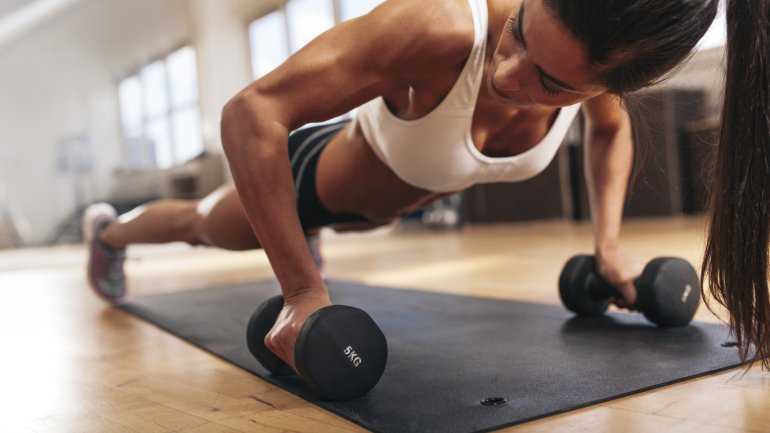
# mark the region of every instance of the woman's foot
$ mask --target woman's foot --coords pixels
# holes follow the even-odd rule
[[[123,268],[125,257],[125,249],[116,249],[109,246],[99,239],[101,232],[106,228],[108,224],[116,220],[117,216],[114,208],[106,203],[98,203],[88,207],[84,213],[82,221],[82,227],[89,256],[87,268],[88,280],[92,289],[102,298],[113,304],[119,304],[124,300],[126,293],[126,280]]]

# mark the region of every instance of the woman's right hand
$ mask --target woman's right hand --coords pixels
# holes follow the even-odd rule
[[[326,288],[304,291],[284,300],[284,306],[272,328],[265,337],[265,346],[297,372],[294,360],[294,349],[297,337],[307,318],[323,307],[332,305]]]

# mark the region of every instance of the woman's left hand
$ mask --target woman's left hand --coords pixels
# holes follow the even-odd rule
[[[637,300],[637,290],[633,282],[640,277],[645,265],[644,261],[637,257],[629,255],[617,248],[613,248],[597,251],[595,255],[597,270],[602,278],[608,283],[619,290],[623,298],[612,297],[609,299],[611,303],[623,308],[627,308],[633,310]]]

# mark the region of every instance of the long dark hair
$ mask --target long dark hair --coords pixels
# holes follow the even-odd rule
[[[770,301],[768,289],[768,255],[770,215],[768,211],[770,198],[770,0],[727,0],[728,39],[727,73],[720,138],[715,157],[709,216],[710,222],[707,245],[701,274],[709,279],[709,289],[714,298],[730,312],[730,325],[740,345],[742,359],[749,359],[754,349],[753,361],[760,360],[764,368],[770,368]]]
[[[726,0],[728,29],[727,72],[720,137],[714,160],[709,211],[710,223],[701,275],[704,282],[703,295],[707,292],[730,313],[729,324],[740,346],[742,359],[761,360],[763,367],[770,369],[770,293],[768,289],[768,252],[770,234],[770,0]],[[544,0],[545,4],[556,14],[573,34],[584,42],[588,50],[589,60],[610,92],[620,95],[663,81],[687,59],[716,16],[719,0]]]

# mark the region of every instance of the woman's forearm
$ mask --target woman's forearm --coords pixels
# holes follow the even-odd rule
[[[222,113],[222,138],[223,146],[241,202],[250,224],[267,256],[283,290],[286,299],[312,291],[326,291],[325,285],[314,263],[306,243],[296,208],[296,195],[288,155],[288,129],[279,122],[272,120],[256,100],[238,96],[228,103]]]
[[[588,125],[586,133],[585,160],[585,172],[594,231],[595,247],[597,253],[618,247],[620,233],[627,188],[633,159],[633,149],[630,122],[624,120],[615,128],[601,128]]]

